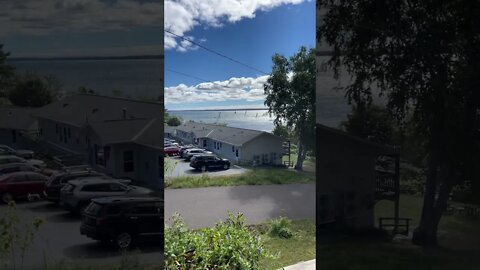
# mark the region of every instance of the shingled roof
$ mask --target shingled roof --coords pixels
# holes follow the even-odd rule
[[[84,131],[89,130],[95,133],[101,140],[104,145],[123,143],[135,143],[145,145],[156,148],[163,148],[163,115],[164,109],[162,103],[146,102],[129,99],[86,94],[80,94],[67,97],[59,101],[50,104],[37,110],[33,115],[39,118],[47,119],[79,127]]]
[[[36,125],[36,119],[31,115],[38,109],[34,108],[14,107],[0,107],[0,129],[11,129],[28,131],[29,130],[35,129]]]
[[[267,132],[256,130],[232,127],[210,124],[194,122],[190,121],[183,124],[174,128],[179,130],[190,133],[191,132],[198,138],[208,138],[227,143],[233,145],[240,146],[248,142],[261,135],[271,136],[276,139],[283,140],[282,138]]]
[[[111,97],[89,94],[79,94],[70,96],[63,99],[49,104],[39,109],[35,112],[34,116],[41,118],[52,120],[80,127],[86,122],[100,122],[108,120],[120,120],[124,118],[124,111],[126,119],[147,118],[162,118],[164,109],[162,103],[147,102],[123,98]]]

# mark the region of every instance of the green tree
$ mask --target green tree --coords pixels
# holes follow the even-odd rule
[[[168,120],[167,121],[167,125],[172,126],[178,126],[182,124],[181,120],[178,117],[174,116],[170,116]]]
[[[268,106],[270,115],[275,115],[274,122],[276,126],[284,122],[286,127],[292,130],[294,135],[298,140],[298,152],[297,163],[294,169],[302,170],[304,160],[308,151],[314,148],[315,136],[314,132],[315,128],[315,77],[316,73],[315,58],[315,50],[301,47],[298,52],[288,59],[282,55],[276,53],[272,58],[273,65],[272,72],[264,86],[264,91],[266,95],[265,105]]]
[[[316,5],[326,11],[317,29],[317,38],[320,43],[326,42],[334,51],[328,63],[333,67],[335,76],[339,75],[340,70],[345,70],[353,77],[352,81],[346,88],[346,96],[357,105],[371,104],[373,94],[372,86],[376,85],[387,102],[386,106],[401,126],[405,122],[407,114],[411,114],[412,126],[416,131],[427,161],[425,191],[422,212],[418,227],[414,231],[413,242],[422,245],[437,245],[437,228],[446,205],[453,186],[465,179],[472,179],[474,155],[478,155],[478,146],[475,142],[474,131],[475,112],[479,107],[480,65],[479,46],[480,16],[480,3],[476,1],[461,0],[447,1],[399,1],[353,0],[349,1],[319,0]]]
[[[3,44],[0,44],[0,98],[4,98],[7,97],[8,90],[9,90],[13,83],[14,75],[14,68],[6,63],[7,57],[11,54],[3,51]]]
[[[285,139],[290,139],[290,130],[284,125],[280,124],[276,124],[272,132],[275,135]]]
[[[49,78],[39,76],[32,73],[28,73],[24,75],[18,75],[16,78],[15,84],[8,94],[8,98],[13,105],[25,107],[41,107],[50,103],[55,100],[58,92],[57,89],[53,88],[53,85]]]
[[[341,127],[348,133],[358,137],[367,139],[373,142],[385,144],[393,144],[394,126],[394,120],[386,109],[374,104],[370,104],[367,106],[352,106],[352,112],[347,116],[347,120],[341,123]]]

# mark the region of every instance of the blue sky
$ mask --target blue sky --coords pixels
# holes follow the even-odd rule
[[[247,10],[238,7],[230,11],[227,7],[219,8],[218,14],[210,14],[204,15],[201,10],[196,12],[192,19],[193,23],[188,24],[190,17],[183,18],[178,11],[183,6],[172,8],[168,4],[178,4],[178,2],[167,1],[165,11],[166,29],[194,40],[207,47],[268,73],[271,69],[271,58],[276,52],[289,57],[295,53],[302,46],[315,47],[315,1],[292,0],[278,1],[247,1],[251,9]],[[208,52],[202,49],[167,35],[165,39],[166,48],[165,53],[165,102],[167,109],[174,110],[208,108],[249,107],[263,107],[263,84],[268,76]],[[169,69],[191,75],[213,83],[203,83],[198,80],[169,71]],[[172,17],[179,18],[176,22]],[[274,3],[268,6],[267,2]],[[253,7],[256,3],[257,9]],[[185,8],[187,14],[189,9]]]
[[[110,56],[133,55],[159,55],[163,53],[163,0],[25,0],[20,1],[0,1],[2,8],[0,12],[0,44],[4,44],[4,50],[11,52],[11,57],[52,57],[75,56]]]

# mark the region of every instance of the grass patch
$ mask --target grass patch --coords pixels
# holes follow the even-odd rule
[[[301,183],[307,183],[315,181],[315,175],[311,172],[301,172],[289,169],[279,168],[253,168],[245,173],[237,175],[225,176],[219,176],[211,177],[207,172],[200,177],[183,176],[171,178],[167,178],[165,184],[165,188],[192,188],[216,186],[227,186],[250,185],[286,184]]]
[[[271,235],[268,227],[264,225],[262,226],[254,226],[261,234],[262,240],[263,238],[265,248],[278,257],[275,259],[261,259],[259,269],[274,270],[303,261],[314,259],[316,254],[315,249],[316,238],[315,235],[315,220],[303,220],[301,221],[292,221],[290,227],[293,233],[293,237],[289,238],[283,238]]]
[[[322,245],[320,239],[319,255],[317,269],[347,270],[408,269],[417,270],[477,269],[480,262],[480,220],[473,220],[460,215],[443,216],[439,226],[438,236],[439,248],[426,249],[413,245],[409,242],[394,243],[369,239],[350,238]],[[400,217],[412,218],[412,230],[418,225],[423,201],[422,197],[411,195],[402,195],[400,199]],[[375,212],[377,222],[379,217],[393,217],[393,202],[381,201],[376,205]]]

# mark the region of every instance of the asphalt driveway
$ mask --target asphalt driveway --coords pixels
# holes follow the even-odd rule
[[[40,201],[36,202],[20,202],[17,206],[17,212],[20,219],[25,222],[31,221],[37,218],[41,218],[43,222],[37,234],[33,245],[27,250],[24,262],[24,269],[38,269],[45,264],[44,255],[50,265],[63,261],[64,262],[74,264],[79,263],[83,265],[104,265],[110,263],[118,264],[122,255],[119,251],[113,248],[102,245],[95,241],[81,235],[79,231],[80,225],[80,217],[72,215],[46,201]],[[154,263],[159,264],[163,263],[163,244],[161,243],[139,245],[140,253],[136,255],[142,263]],[[6,211],[6,205],[0,203],[0,216]]]
[[[189,166],[190,162],[183,159],[179,157],[166,157],[171,163],[175,164],[174,169],[166,176],[173,177],[188,176],[192,176],[196,177],[198,176],[202,176],[202,172]],[[216,170],[211,170],[206,172],[211,176],[228,176],[241,174],[246,172],[249,170],[233,165],[227,170],[220,169]]]
[[[165,216],[168,225],[168,219],[176,212],[180,214],[190,228],[200,228],[213,226],[219,221],[225,219],[229,210],[233,213],[243,212],[247,224],[256,224],[263,223],[280,216],[285,216],[294,220],[311,219],[315,219],[315,183],[308,184],[296,184],[274,185],[215,187],[184,189],[165,189]]]

